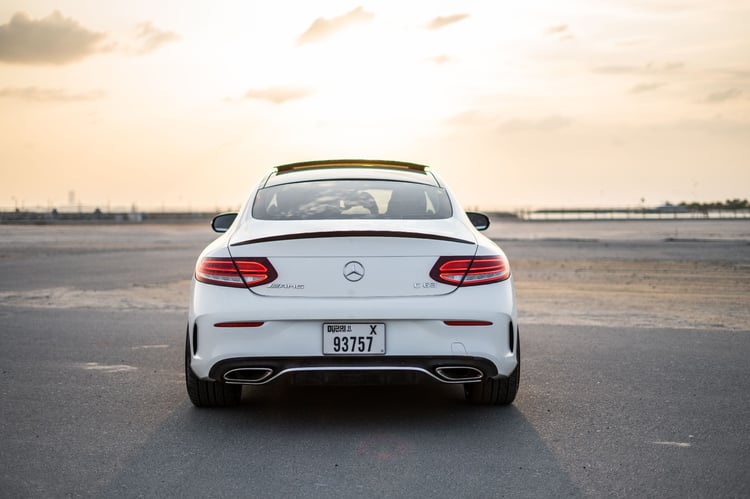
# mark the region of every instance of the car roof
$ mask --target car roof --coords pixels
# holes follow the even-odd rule
[[[374,180],[403,181],[420,183],[440,187],[440,183],[427,166],[409,162],[378,160],[348,159],[309,161],[282,165],[275,167],[265,180],[263,187],[292,183],[323,180],[367,179]]]

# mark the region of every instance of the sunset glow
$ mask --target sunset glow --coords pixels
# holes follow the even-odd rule
[[[0,207],[128,206],[206,209],[239,205],[259,176],[271,166],[299,160],[354,157],[404,160],[433,165],[454,187],[465,204],[486,209],[581,206],[622,206],[747,198],[750,185],[750,4],[742,0],[578,0],[574,2],[388,1],[259,2],[224,1],[201,4],[174,2],[82,2],[67,0],[5,0],[0,6]]]

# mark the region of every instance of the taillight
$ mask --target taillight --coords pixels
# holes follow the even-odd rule
[[[200,282],[217,285],[235,287],[251,287],[269,283],[277,278],[277,273],[267,258],[210,258],[201,259],[196,268],[196,279]]]
[[[457,286],[471,286],[503,281],[510,277],[510,265],[504,256],[496,255],[494,256],[478,256],[474,257],[468,256],[440,257],[429,274],[436,281]]]

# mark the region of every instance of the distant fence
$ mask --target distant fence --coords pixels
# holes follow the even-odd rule
[[[80,212],[37,211],[27,211],[0,211],[0,224],[85,224],[89,223],[94,224],[163,223],[197,223],[204,222],[208,223],[217,212],[142,212],[138,211],[120,212],[103,212],[99,210]]]
[[[74,224],[97,223],[103,224],[136,223],[193,223],[208,222],[218,213],[225,211],[237,211],[237,208],[218,209],[210,211],[140,211],[136,210],[104,211],[97,208],[90,210],[81,209],[49,210],[0,210],[0,224]],[[571,221],[580,220],[584,221],[631,220],[717,220],[750,219],[750,209],[697,211],[677,209],[671,210],[663,209],[544,209],[542,210],[519,210],[515,212],[488,212],[491,216],[514,218],[529,221]]]
[[[584,220],[591,221],[600,220],[604,221],[609,220],[716,220],[739,219],[750,219],[750,210],[746,209],[730,210],[710,210],[704,211],[673,209],[562,209],[558,210],[522,210],[517,212],[518,218],[531,221],[548,221]]]

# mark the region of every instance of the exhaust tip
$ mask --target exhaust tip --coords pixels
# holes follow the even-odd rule
[[[482,379],[484,375],[482,371],[474,367],[468,366],[443,366],[435,369],[436,373],[445,380],[452,382],[465,382],[478,381]]]
[[[269,368],[238,368],[226,372],[223,377],[225,382],[231,384],[259,384],[268,380],[273,373],[273,370]]]

